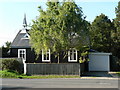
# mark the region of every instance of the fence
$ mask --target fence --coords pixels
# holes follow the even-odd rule
[[[78,63],[67,63],[53,64],[54,63],[49,64],[35,63],[37,64],[32,63],[34,64],[30,63],[26,63],[27,67],[26,68],[26,74],[33,75],[80,75],[80,64]]]

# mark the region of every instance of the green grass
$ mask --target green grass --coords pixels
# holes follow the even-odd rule
[[[120,72],[117,72],[117,73],[120,78]]]
[[[22,76],[27,76],[23,74],[19,74],[18,72],[11,70],[2,70],[4,71],[0,71],[0,77],[3,78],[18,78]]]
[[[3,78],[16,78],[29,79],[40,79],[53,78],[80,78],[80,76],[72,75],[36,75],[28,76],[23,74],[19,74],[18,72],[7,70],[3,70],[5,71],[0,71],[0,77]]]
[[[22,78],[34,79],[37,78],[35,79],[40,79],[53,78],[79,78],[81,77],[77,76],[72,75],[74,76],[70,75],[35,75],[31,76],[23,76]]]

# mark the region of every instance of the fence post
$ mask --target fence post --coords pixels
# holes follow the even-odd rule
[[[26,65],[25,60],[23,60],[24,70],[24,74],[28,73],[27,72],[27,63]]]
[[[80,77],[81,75],[81,68],[80,67],[81,67],[79,62],[79,75]]]

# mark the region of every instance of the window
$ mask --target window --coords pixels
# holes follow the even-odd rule
[[[42,62],[50,62],[50,48],[48,51],[44,53],[44,50],[42,50]]]
[[[18,49],[18,58],[23,58],[21,59],[26,60],[26,49]]]
[[[77,62],[77,50],[73,49],[69,51],[68,52],[68,61],[71,62]]]
[[[28,33],[26,33],[22,39],[29,39],[30,37]]]

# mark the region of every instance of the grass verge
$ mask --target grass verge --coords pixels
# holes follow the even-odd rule
[[[8,70],[3,70],[5,71],[0,71],[0,77],[3,78],[15,78],[28,79],[40,79],[53,78],[80,78],[80,76],[74,75],[35,75],[29,76],[22,74],[17,73],[19,72]]]
[[[11,70],[2,70],[4,71],[0,71],[0,78],[18,78],[22,76],[26,76],[27,75],[21,74],[18,73],[18,72]]]
[[[117,72],[117,73],[120,78],[120,72]]]

